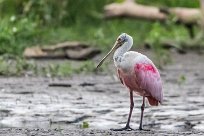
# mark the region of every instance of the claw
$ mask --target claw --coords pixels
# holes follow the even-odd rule
[[[111,129],[109,130],[116,131],[131,131],[135,129],[133,129],[129,126],[125,126],[124,128],[116,129]]]

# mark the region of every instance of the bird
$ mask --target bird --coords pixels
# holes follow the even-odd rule
[[[133,130],[135,130],[130,127],[130,122],[134,106],[133,93],[135,93],[143,98],[142,100],[141,111],[140,119],[139,130],[144,130],[142,125],[144,109],[145,107],[145,99],[146,97],[148,101],[151,106],[157,106],[163,102],[162,80],[161,79],[159,71],[151,60],[146,56],[138,52],[134,51],[129,51],[133,45],[133,38],[129,35],[127,33],[123,33],[118,36],[118,37],[113,47],[112,48],[98,64],[96,67],[97,69],[102,65],[104,61],[108,56],[114,52],[113,57],[114,62],[116,69],[118,77],[123,85],[127,88],[128,88],[130,95],[129,94],[130,100],[130,108],[127,122],[125,126],[125,127],[117,129],[110,129],[114,131]]]

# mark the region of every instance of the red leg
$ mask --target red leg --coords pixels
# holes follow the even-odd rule
[[[130,91],[130,109],[128,119],[125,127],[120,129],[110,129],[114,131],[118,131],[129,130],[129,131],[133,130],[129,125],[132,113],[134,105],[133,96],[133,91]]]
[[[130,91],[130,110],[127,122],[126,126],[130,127],[129,126],[130,121],[132,114],[132,113],[134,106],[133,95],[133,91]]]
[[[143,96],[143,102],[141,108],[141,112],[140,123],[139,130],[143,130],[142,125],[143,118],[143,114],[145,106],[145,96]]]

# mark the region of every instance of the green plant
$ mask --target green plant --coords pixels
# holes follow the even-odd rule
[[[180,75],[177,80],[177,83],[180,85],[186,82],[186,76],[184,75]]]
[[[85,121],[84,120],[81,126],[81,128],[89,128],[89,123]]]
[[[167,7],[188,7],[192,8],[192,7],[194,8],[199,7],[199,0],[192,0],[194,1],[188,0],[189,1],[183,0],[164,0],[166,1],[162,0],[156,0],[152,1],[144,0],[137,0],[138,3],[149,5],[159,6],[162,7],[160,6]]]
[[[26,45],[22,44],[18,45],[23,41],[26,42],[33,38],[38,32],[39,31],[40,33],[40,30],[36,30],[36,29],[38,25],[34,22],[31,21],[26,18],[18,18],[14,16],[9,17],[11,18],[3,18],[0,23],[0,45],[1,43],[0,50],[0,54],[4,54],[6,53],[19,55],[22,51],[25,46],[28,46]]]
[[[26,74],[26,72],[31,71],[33,71],[36,66],[37,65],[31,62],[26,61],[24,58],[13,56],[11,56],[5,55],[0,57],[0,75],[7,76],[18,76]]]
[[[163,29],[159,23],[154,23],[154,24],[151,30],[147,39],[146,38],[146,42],[150,44],[151,47],[155,53],[155,57],[156,63],[159,68],[162,68],[163,65],[166,64],[171,61],[170,57],[167,51],[164,50],[161,45],[161,40],[166,37],[162,36],[164,35],[166,31]]]

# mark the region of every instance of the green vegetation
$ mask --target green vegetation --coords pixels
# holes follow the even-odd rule
[[[81,126],[81,128],[89,128],[89,123],[84,121]]]
[[[85,74],[91,72],[95,72],[94,62],[89,60],[81,62],[78,62],[77,67],[71,66],[73,65],[69,62],[52,64],[52,63],[45,64],[41,66],[36,64],[34,61],[28,61],[23,58],[14,56],[2,56],[4,57],[0,57],[0,75],[7,76],[19,76],[23,75],[42,76],[53,77],[58,76],[62,77],[67,76],[78,73],[83,73]],[[104,70],[105,66],[104,64],[104,66],[99,70]]]
[[[180,75],[177,80],[177,83],[180,85],[184,84],[186,81],[186,76],[184,75]]]
[[[169,25],[169,22],[163,24],[137,20],[124,19],[104,20],[102,19],[103,15],[103,9],[104,5],[114,2],[122,2],[122,0],[67,0],[62,0],[58,1],[54,0],[19,0],[15,1],[11,0],[0,0],[0,55],[4,55],[0,60],[0,75],[19,75],[25,72],[24,71],[32,69],[37,74],[42,73],[38,71],[44,71],[44,73],[51,73],[52,76],[59,75],[69,75],[72,73],[84,71],[86,72],[90,71],[94,71],[93,62],[90,61],[82,62],[82,66],[76,69],[71,67],[69,64],[64,64],[59,66],[51,64],[43,70],[39,70],[36,64],[28,62],[22,58],[22,53],[25,47],[36,45],[50,44],[70,40],[86,41],[96,46],[104,51],[110,49],[116,37],[122,32],[126,32],[133,36],[134,38],[135,47],[137,47],[146,41],[151,42],[155,51],[159,55],[162,60],[161,64],[168,62],[169,60],[162,58],[169,58],[164,51],[161,50],[159,42],[166,39],[175,39],[179,41],[183,41],[189,38],[188,32],[183,26],[177,25]],[[180,0],[158,0],[154,1],[142,0],[137,0],[138,3],[168,7],[178,6],[189,7],[199,7],[199,1],[197,0],[192,1]],[[9,56],[14,56],[10,59],[5,59],[5,55]],[[11,71],[9,67],[11,62],[14,67]]]
[[[138,3],[141,3],[146,5],[150,5],[162,7],[187,7],[192,8],[192,7],[194,8],[199,7],[199,0],[192,0],[194,1],[188,0],[164,0],[166,1],[162,0],[156,0],[152,1],[144,0],[137,0]]]

